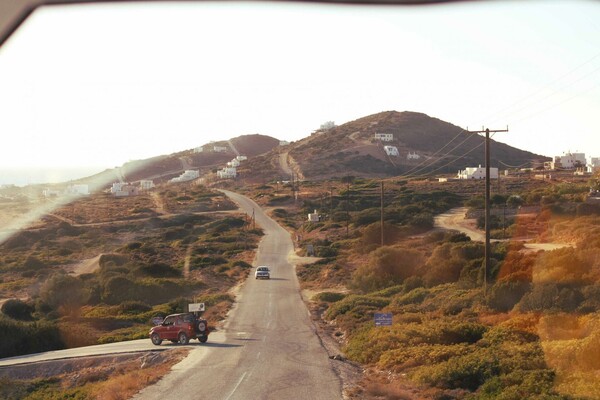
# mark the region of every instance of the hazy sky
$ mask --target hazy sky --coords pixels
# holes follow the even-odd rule
[[[222,140],[244,134],[259,133],[293,141],[307,136],[322,123],[333,119],[338,125],[382,110],[419,111],[466,128],[509,128],[511,132],[499,134],[495,139],[539,154],[554,155],[570,150],[600,157],[600,2],[571,1],[472,3],[418,7],[349,7],[327,5],[244,3],[117,4],[49,7],[38,10],[0,50],[0,171],[9,167],[78,165],[112,167],[127,161],[191,148],[215,140]]]

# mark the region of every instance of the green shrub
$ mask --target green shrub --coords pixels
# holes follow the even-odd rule
[[[145,312],[152,310],[152,307],[145,303],[140,301],[125,301],[119,305],[119,314],[137,314]]]
[[[151,264],[147,264],[141,265],[137,270],[143,274],[154,277],[176,277],[181,275],[181,271],[167,264],[163,263],[153,263]]]
[[[350,295],[333,304],[326,312],[326,319],[332,320],[341,315],[361,306],[371,309],[380,309],[388,305],[390,301],[389,299],[381,297],[377,297],[365,295],[364,296],[358,295]]]
[[[488,299],[487,297],[488,306],[498,311],[504,312],[512,310],[512,309],[530,289],[532,285],[528,282],[518,281],[499,281],[490,288]]]
[[[395,306],[399,306],[411,304],[417,304],[421,303],[428,297],[430,293],[429,289],[423,288],[416,288],[403,295],[394,298],[392,304]]]
[[[317,294],[312,298],[314,299],[312,300],[325,302],[332,303],[339,301],[345,298],[347,295],[343,293],[333,292],[322,292]]]
[[[431,366],[421,367],[415,372],[413,376],[417,381],[441,388],[448,389],[465,389],[474,391],[487,380],[497,375],[499,371],[498,359],[487,349],[478,349],[471,353],[456,357],[452,357],[446,361]]]
[[[372,253],[369,262],[359,266],[352,276],[352,285],[360,290],[364,292],[368,292],[399,284],[414,274],[416,269],[421,265],[423,258],[420,252],[412,249],[385,246],[379,248]]]
[[[40,287],[40,299],[55,310],[61,310],[70,314],[86,302],[89,297],[89,293],[85,288],[80,279],[72,276],[60,273],[52,276]]]
[[[0,358],[60,349],[64,348],[60,333],[56,325],[46,322],[23,322],[11,320],[4,317],[0,316]]]
[[[2,305],[1,310],[4,314],[14,319],[21,320],[31,320],[31,315],[35,309],[32,305],[29,304],[18,299],[9,299]]]

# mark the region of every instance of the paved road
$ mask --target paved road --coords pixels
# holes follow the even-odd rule
[[[160,350],[148,340],[143,340],[138,340],[101,345],[83,347],[64,350],[50,351],[36,354],[19,356],[15,357],[0,359],[0,368],[13,365],[30,363],[70,358],[111,354],[138,352],[152,350]],[[170,346],[165,346],[165,351]]]
[[[244,197],[231,192],[224,192],[250,215],[254,208],[257,224],[264,229],[266,235],[260,243],[255,265],[270,265],[273,279],[256,281],[252,275],[242,289],[221,335],[210,335],[209,340],[215,347],[206,348],[199,346],[168,375],[158,383],[142,391],[136,398],[141,399],[197,399],[206,398],[227,400],[244,399],[342,399],[340,380],[333,371],[330,361],[315,332],[306,307],[302,301],[293,265],[287,261],[293,250],[290,234],[264,214],[256,204]]]

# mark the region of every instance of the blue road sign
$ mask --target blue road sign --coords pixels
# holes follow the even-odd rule
[[[376,313],[374,314],[375,326],[391,326],[392,324],[392,313]]]

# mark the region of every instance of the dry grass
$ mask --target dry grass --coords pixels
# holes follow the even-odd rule
[[[178,350],[168,351],[164,358],[160,357],[155,357],[152,361],[149,356],[146,359],[133,361],[122,367],[122,370],[117,374],[111,374],[106,381],[95,383],[90,389],[91,397],[101,400],[123,400],[128,399],[144,388],[157,382],[171,370],[172,366],[181,361],[189,353],[189,349],[176,349]]]

